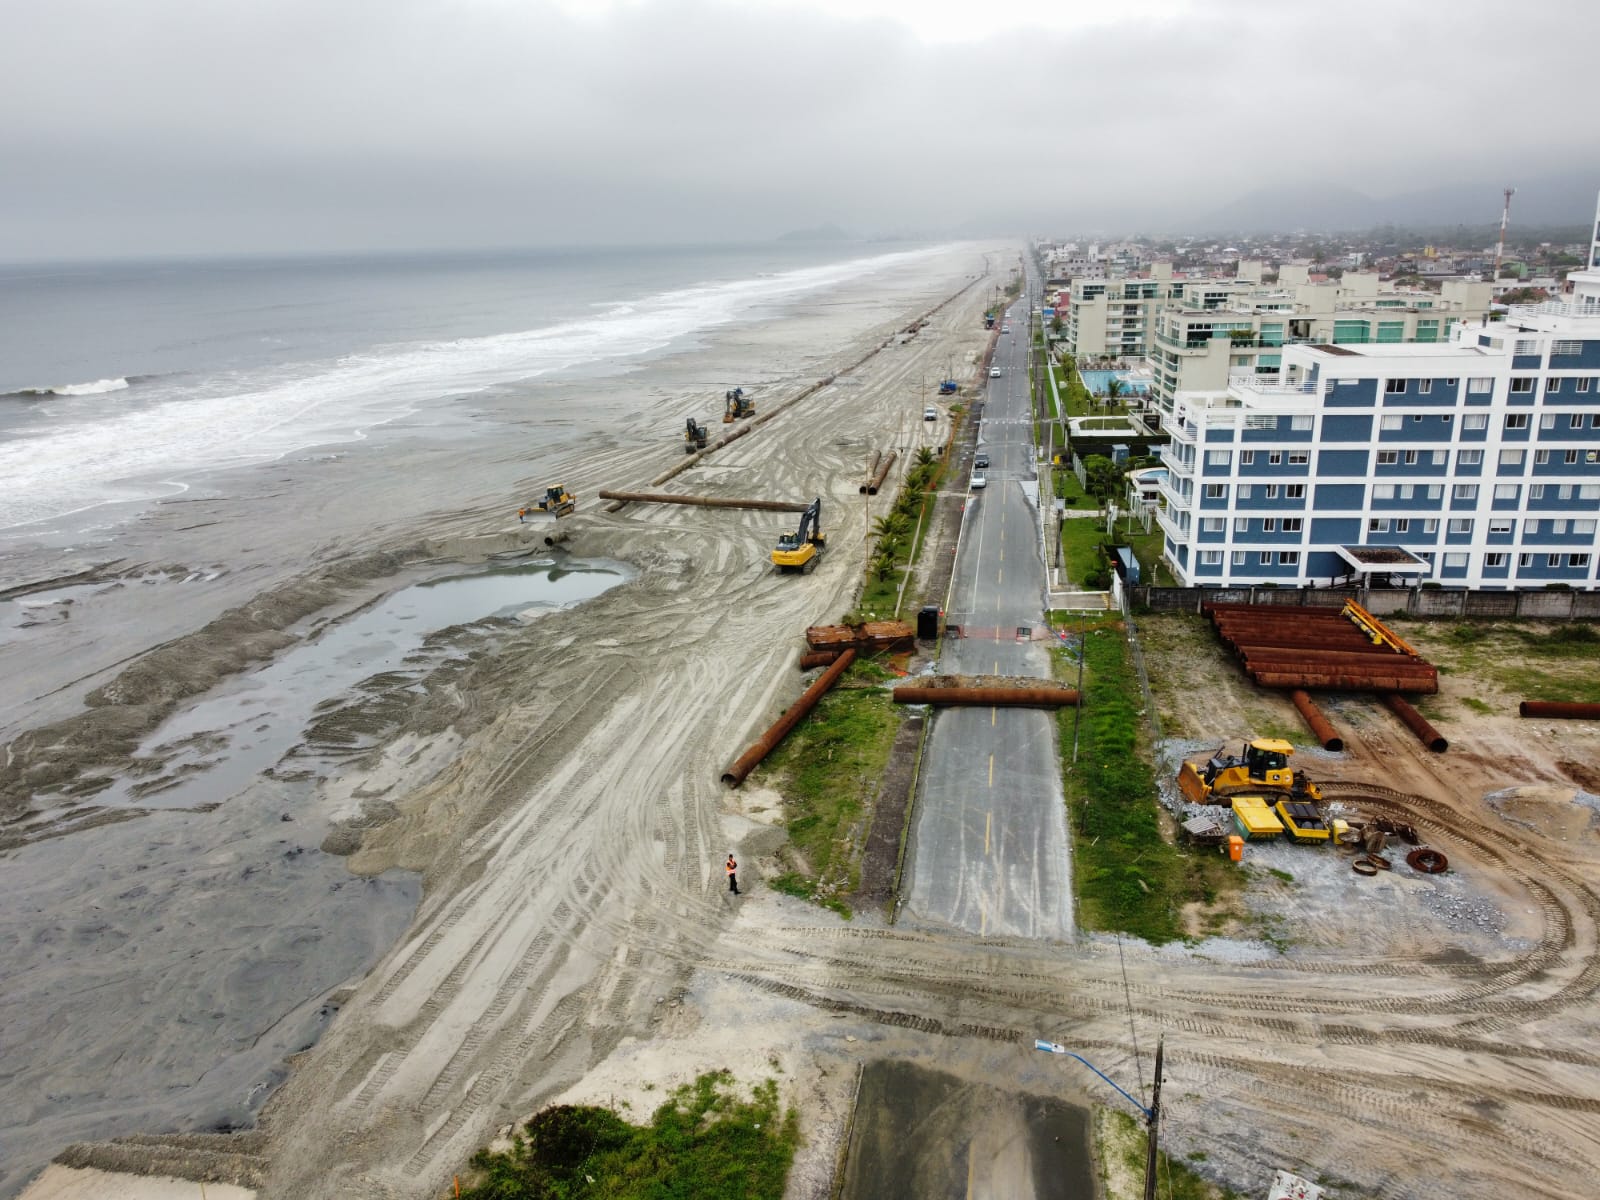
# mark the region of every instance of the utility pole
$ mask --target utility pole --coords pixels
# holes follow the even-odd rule
[[[1498,280],[1504,252],[1506,234],[1508,226],[1511,201],[1516,189],[1508,186],[1503,192],[1504,202],[1496,254],[1491,281],[1492,288]]]
[[[1163,1048],[1164,1038],[1160,1038],[1156,1053],[1152,1099],[1147,1122],[1147,1157],[1144,1193],[1144,1200],[1156,1200],[1159,1120],[1160,1114],[1160,1095],[1163,1065]]]

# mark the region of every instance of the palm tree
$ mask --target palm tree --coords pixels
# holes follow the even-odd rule
[[[930,447],[924,446],[917,451],[916,461],[918,466],[930,466],[934,464],[936,460],[935,452]]]
[[[1116,406],[1124,390],[1124,386],[1121,380],[1113,376],[1107,382],[1105,395],[1108,408]]]

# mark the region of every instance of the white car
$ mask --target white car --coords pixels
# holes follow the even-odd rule
[[[1007,334],[1011,332],[1009,325],[1003,325],[1001,332]]]
[[[974,473],[970,479],[970,488],[973,490],[981,490],[986,488],[987,481],[986,476],[982,474]]]
[[[998,367],[993,367],[989,373],[991,378],[1000,378],[1002,375],[1002,370]]]
[[[938,418],[938,410],[932,406],[926,406],[923,411],[923,419],[926,421],[936,421]]]

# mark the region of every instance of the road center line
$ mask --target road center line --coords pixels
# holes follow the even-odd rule
[[[992,788],[994,777],[994,756],[992,753],[989,758],[988,786]]]
[[[991,838],[992,814],[992,810],[986,813],[985,844],[985,853],[987,856],[990,852]]]

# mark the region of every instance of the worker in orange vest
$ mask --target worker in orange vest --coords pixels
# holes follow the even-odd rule
[[[737,864],[731,851],[726,860],[726,871],[730,892],[735,895],[739,894],[736,872]]]

